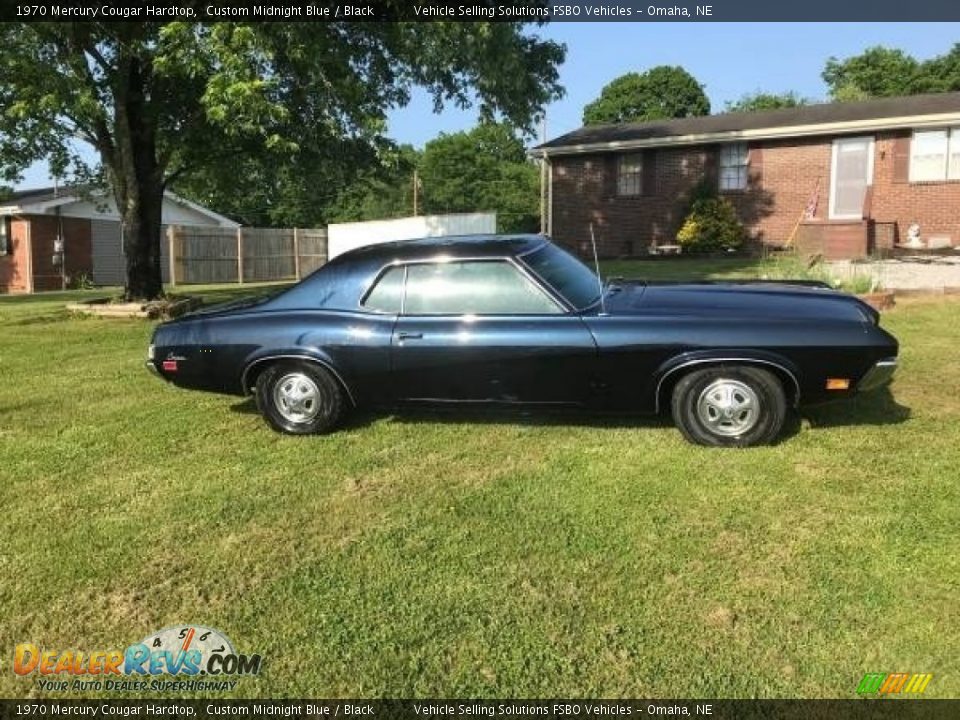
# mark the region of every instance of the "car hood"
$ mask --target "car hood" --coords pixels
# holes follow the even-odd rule
[[[837,319],[878,321],[876,311],[855,297],[832,289],[820,283],[797,281],[750,281],[681,283],[625,281],[611,283],[605,296],[606,313],[613,315],[648,315],[655,314],[767,318],[772,317],[788,319]]]

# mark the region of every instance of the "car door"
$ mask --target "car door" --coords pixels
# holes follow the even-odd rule
[[[391,347],[391,376],[397,398],[410,400],[471,401],[554,403],[582,403],[588,398],[597,352],[593,337],[579,316],[570,314],[531,277],[507,259],[413,263],[407,266],[402,310],[395,326]]]

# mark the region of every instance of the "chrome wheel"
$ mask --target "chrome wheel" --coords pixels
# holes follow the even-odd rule
[[[745,383],[731,379],[718,379],[706,386],[701,393],[696,405],[698,418],[713,433],[727,437],[736,437],[749,432],[756,424],[760,415],[760,401],[755,391]]]
[[[282,417],[292,423],[307,423],[313,420],[320,410],[320,391],[313,379],[302,373],[291,373],[283,376],[274,384],[273,399],[277,410]]]

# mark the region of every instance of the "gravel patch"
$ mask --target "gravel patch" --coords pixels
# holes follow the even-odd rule
[[[960,289],[960,252],[956,257],[944,256],[917,258],[910,257],[868,262],[832,261],[828,263],[832,275],[840,279],[868,275],[876,279],[882,288],[893,290],[922,290],[941,291],[952,288]]]

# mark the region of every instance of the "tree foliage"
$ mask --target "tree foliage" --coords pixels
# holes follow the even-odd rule
[[[539,182],[537,166],[526,157],[524,146],[512,127],[504,123],[482,123],[471,131],[441,135],[426,144],[420,163],[420,171],[425,211],[434,213],[492,211],[497,212],[499,232],[533,232],[539,228]]]
[[[921,62],[901,50],[877,46],[869,48],[862,53],[842,60],[832,56],[827,62],[822,77],[828,86],[831,97],[838,101],[858,100],[873,97],[903,96],[922,93],[950,92],[960,90],[960,42],[943,55]]]
[[[792,108],[807,105],[810,101],[800,96],[794,91],[779,93],[771,93],[760,91],[743,95],[739,100],[726,103],[726,112],[750,112]]]
[[[585,125],[612,123],[634,122],[708,115],[710,111],[710,104],[702,85],[681,66],[657,66],[643,73],[629,73],[615,79],[603,88],[599,97],[584,107],[583,120]]]
[[[240,217],[288,217],[305,212],[316,194],[331,193],[359,156],[375,155],[385,127],[385,111],[409,101],[412,87],[423,86],[436,105],[477,106],[482,117],[502,116],[520,127],[528,127],[545,103],[560,96],[557,67],[565,52],[561,46],[526,33],[522,23],[162,23],[49,23],[0,25],[0,160],[3,178],[14,179],[31,162],[46,158],[56,173],[83,177],[95,174],[67,140],[79,139],[95,149],[125,224],[128,298],[152,298],[160,294],[159,235],[163,190],[174,183],[216,177],[250,191],[247,207],[237,207]],[[278,209],[276,199],[280,196],[289,207]]]
[[[324,222],[340,222],[361,221],[408,216],[414,214],[414,191],[415,173],[422,154],[410,145],[403,145],[386,153],[375,163],[363,169],[350,183],[345,185],[326,209]]]

